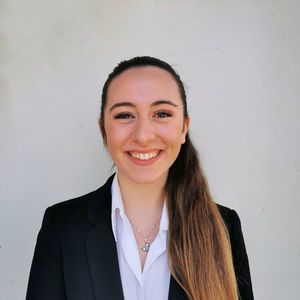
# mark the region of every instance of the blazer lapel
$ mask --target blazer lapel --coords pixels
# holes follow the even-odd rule
[[[117,250],[111,226],[111,184],[113,176],[111,176],[103,187],[99,189],[95,196],[90,202],[87,212],[88,219],[94,226],[89,233],[87,237],[86,244],[88,260],[91,274],[92,282],[94,289],[96,300],[109,299],[124,300],[118,262]]]
[[[113,235],[109,231],[107,224],[103,222],[96,225],[89,234],[87,238],[87,248],[88,258],[95,295],[97,300],[104,299],[109,299],[124,300],[123,295],[121,282],[118,263],[118,259]]]

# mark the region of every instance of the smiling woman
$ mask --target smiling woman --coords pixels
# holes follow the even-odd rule
[[[239,218],[235,211],[216,204],[212,199],[195,150],[188,133],[190,119],[187,111],[186,94],[180,77],[169,64],[153,57],[137,57],[120,63],[108,77],[103,87],[101,113],[99,123],[104,142],[118,170],[100,189],[83,196],[47,208],[38,238],[31,270],[26,300],[48,299],[81,300],[103,299],[150,300],[182,299],[199,300],[252,300],[253,295],[248,261]]]
[[[175,160],[185,139],[189,123],[189,118],[184,118],[183,107],[176,81],[172,77],[168,72],[159,68],[149,66],[142,68],[132,68],[122,73],[111,82],[107,92],[107,100],[101,122],[107,147],[110,154],[118,169],[118,177],[121,187],[124,181],[134,189],[133,184],[155,184],[165,185],[169,169]]]

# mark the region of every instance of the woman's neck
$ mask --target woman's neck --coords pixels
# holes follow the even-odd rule
[[[118,173],[118,180],[122,197],[125,212],[131,224],[137,245],[139,249],[143,249],[146,242],[151,245],[155,238],[159,230],[159,226],[164,203],[164,192],[165,180],[160,180],[152,184],[141,184],[132,181]],[[148,251],[139,251],[142,271],[143,270]]]
[[[126,213],[129,218],[138,223],[151,223],[156,220],[160,218],[162,212],[164,201],[164,189],[165,181],[163,180],[155,183],[147,184],[141,184],[131,181],[124,177],[119,174],[118,179],[124,207]]]

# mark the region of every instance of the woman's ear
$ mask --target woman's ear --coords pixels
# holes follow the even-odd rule
[[[187,116],[184,121],[183,129],[182,134],[182,144],[186,143],[185,142],[186,135],[187,135],[190,124],[190,118],[191,117]]]
[[[105,131],[104,125],[104,121],[100,119],[98,124],[99,124],[100,131],[103,139],[103,142],[104,146],[107,146],[106,132]]]

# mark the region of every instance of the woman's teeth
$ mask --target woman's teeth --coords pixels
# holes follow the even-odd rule
[[[147,160],[151,159],[155,157],[159,154],[159,151],[155,151],[147,153],[130,152],[129,151],[130,156],[136,159],[143,160]]]

